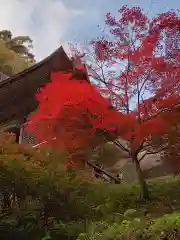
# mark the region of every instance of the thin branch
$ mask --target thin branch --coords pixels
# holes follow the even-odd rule
[[[117,178],[111,175],[110,173],[98,166],[89,161],[85,162],[90,166],[99,171],[102,173],[103,173],[110,178],[110,179],[115,181],[116,182],[122,183],[121,182],[118,178]]]
[[[112,89],[110,89],[107,82],[106,83],[106,79],[104,74],[103,67],[101,70],[102,74],[102,78],[94,69],[91,68],[96,75],[96,79],[103,83],[111,93],[112,94],[118,98],[119,98],[122,103],[122,104],[124,107],[125,108],[121,110],[126,110],[127,112],[127,107],[126,103],[125,103],[123,98],[119,95],[115,93]],[[119,88],[118,86],[114,85],[112,86],[118,88]],[[100,65],[99,67],[101,68]]]
[[[129,150],[120,143],[116,141],[118,140],[115,140],[111,142],[115,143],[114,144],[123,150],[129,153]]]
[[[139,160],[139,162],[144,159],[144,158],[147,154],[148,153],[144,153]]]
[[[129,103],[128,88],[128,78],[126,75],[126,84],[125,89],[126,99],[127,97],[126,103],[127,113],[131,112],[129,110]],[[127,61],[128,59],[127,72],[131,71],[130,70],[131,64],[129,56],[130,50],[128,46],[128,57]]]
[[[142,90],[142,89],[149,78],[150,76],[151,71],[152,73],[152,68],[148,73],[142,84],[140,88],[140,93]]]
[[[160,151],[157,151],[153,152],[145,152],[141,157],[139,160],[139,162],[143,160],[146,155],[152,155],[160,153]]]
[[[157,154],[160,153],[161,151],[147,152],[147,155]],[[163,151],[163,150],[162,150]]]
[[[165,108],[163,109],[157,113],[153,115],[146,119],[144,120],[147,121],[159,116],[161,114],[165,112],[171,112],[172,110],[172,108],[168,109],[170,108]],[[180,103],[177,103],[174,107],[173,105],[173,109],[177,108],[175,107],[180,107]]]

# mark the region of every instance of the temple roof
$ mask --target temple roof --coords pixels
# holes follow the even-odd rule
[[[46,83],[50,81],[50,73],[59,71],[66,72],[72,72],[75,78],[77,76],[77,72],[73,70],[73,62],[69,58],[61,46],[60,48],[55,51],[55,52],[45,59],[29,68],[15,75],[0,82],[0,123],[3,127],[3,125],[13,121],[21,121],[28,116],[27,115],[35,110],[37,106],[37,102],[34,97],[35,94],[39,88],[43,87]],[[82,77],[87,79],[87,74],[85,77],[83,73]]]

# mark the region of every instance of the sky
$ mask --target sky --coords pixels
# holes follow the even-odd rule
[[[104,26],[105,13],[110,12],[114,15],[116,15],[119,8],[125,4],[131,7],[134,6],[139,6],[143,8],[145,12],[151,16],[163,12],[173,9],[180,9],[180,0],[0,0],[0,30],[11,30],[14,36],[21,35],[29,35],[33,41],[34,51],[37,61],[41,60],[49,55],[61,45],[63,45],[67,50],[67,42],[85,42],[94,37],[98,36],[100,33],[99,29],[96,25]]]

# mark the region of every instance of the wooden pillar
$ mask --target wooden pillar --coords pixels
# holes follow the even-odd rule
[[[19,144],[22,144],[23,142],[23,135],[24,129],[24,125],[23,125],[21,126],[20,127],[19,140]]]

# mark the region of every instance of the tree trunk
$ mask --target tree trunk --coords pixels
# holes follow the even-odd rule
[[[137,156],[133,156],[133,162],[134,162],[137,174],[140,186],[141,192],[143,199],[149,199],[150,197],[148,188],[147,184],[143,175],[143,173],[141,169],[140,164],[137,158]]]

